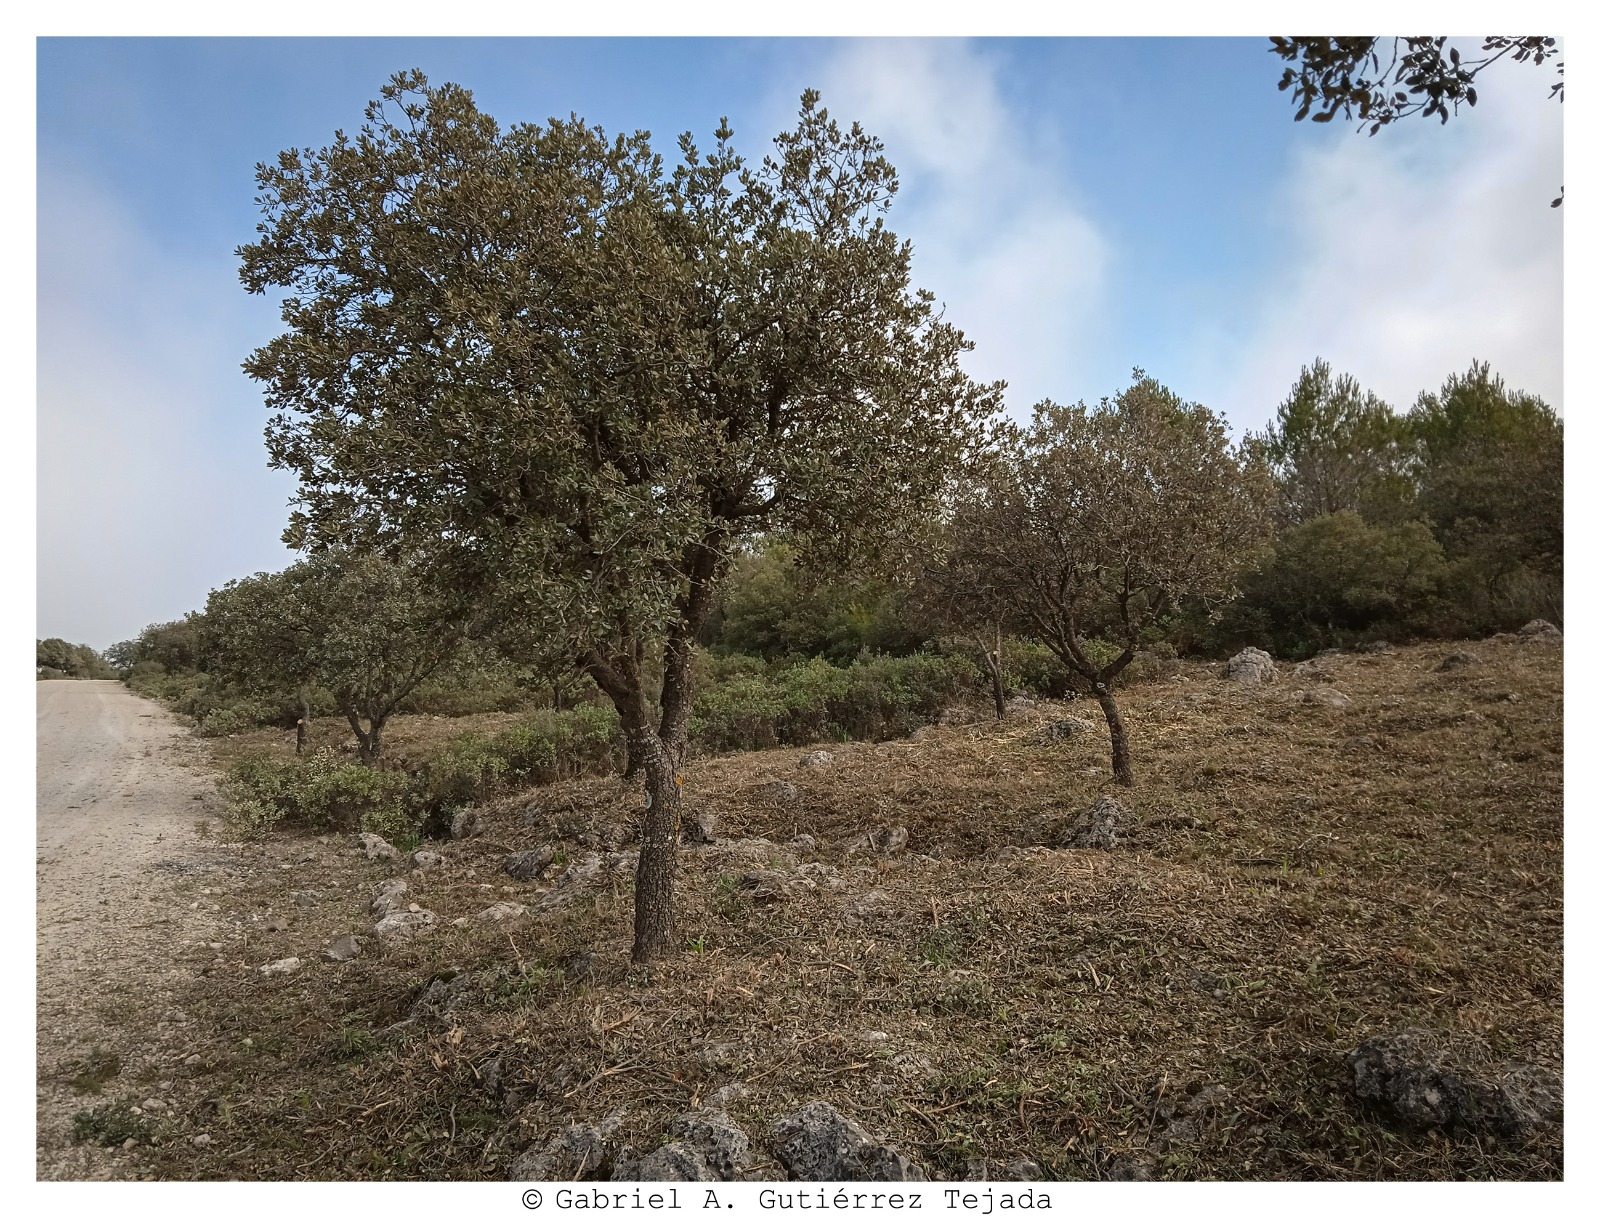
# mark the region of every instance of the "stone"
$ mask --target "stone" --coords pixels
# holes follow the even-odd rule
[[[288,957],[265,964],[259,967],[258,971],[265,976],[282,975],[297,971],[302,966],[299,957]]]
[[[861,1127],[826,1102],[816,1101],[775,1121],[770,1129],[775,1157],[787,1168],[792,1179],[807,1181],[924,1181],[928,1178],[921,1167],[898,1150],[878,1142]]]
[[[1347,709],[1353,705],[1353,700],[1346,694],[1338,690],[1326,687],[1318,687],[1303,691],[1300,701],[1304,704],[1342,710]]]
[[[451,822],[451,836],[453,840],[463,840],[480,835],[484,829],[481,816],[475,808],[463,808],[456,812]]]
[[[1278,677],[1272,656],[1265,651],[1248,645],[1226,662],[1221,678],[1246,687],[1253,687],[1272,683]]]
[[[1522,642],[1541,643],[1560,643],[1563,639],[1562,631],[1550,622],[1542,619],[1533,619],[1518,630],[1518,637]]]
[[[909,840],[909,830],[902,826],[884,826],[870,832],[866,837],[871,849],[880,854],[893,856],[904,852]]]
[[[684,813],[680,823],[680,841],[690,845],[707,845],[716,841],[716,820],[714,812],[710,808],[701,807]]]
[[[794,893],[786,874],[771,870],[757,870],[743,873],[738,879],[738,889],[758,906],[786,901],[793,897]]]
[[[1416,1028],[1367,1039],[1347,1054],[1355,1095],[1398,1123],[1420,1130],[1439,1129],[1445,1132],[1490,1133],[1517,1140],[1560,1123],[1562,1116],[1561,1084],[1555,1076],[1539,1067],[1525,1066],[1513,1071],[1497,1086],[1471,1077],[1447,1065],[1441,1054],[1431,1046],[1432,1037]]]
[[[287,918],[282,915],[274,915],[269,917],[264,926],[265,930],[276,933],[287,931],[290,927]]]
[[[293,895],[296,905],[302,908],[311,908],[317,906],[320,900],[320,893],[313,890],[296,891]]]
[[[1132,814],[1124,805],[1110,796],[1101,795],[1090,808],[1079,814],[1069,829],[1062,844],[1070,848],[1108,850],[1118,848],[1126,841],[1131,829]]]
[[[1384,640],[1375,640],[1356,645],[1355,651],[1366,654],[1381,654],[1393,651],[1392,644]]]
[[[538,880],[554,860],[556,852],[552,846],[547,845],[534,849],[512,853],[503,858],[500,865],[500,870],[518,881],[529,882]]]
[[[832,754],[825,750],[815,750],[802,757],[797,764],[799,768],[812,769],[830,766],[835,762]]]
[[[970,707],[962,705],[955,705],[946,708],[940,713],[936,721],[938,726],[948,727],[970,725],[976,721],[977,716],[974,710]]]
[[[202,1058],[197,1054],[191,1054],[183,1060],[183,1065],[191,1067],[195,1067],[202,1064]]]
[[[756,789],[763,797],[783,803],[793,802],[799,795],[799,788],[793,784],[783,780],[776,780],[762,784]]]
[[[1438,671],[1449,671],[1480,663],[1479,657],[1467,651],[1457,651],[1446,656],[1438,667]]]
[[[402,856],[399,850],[379,835],[365,832],[359,835],[359,845],[366,858],[371,861],[398,861]]]
[[[613,1113],[595,1126],[573,1125],[541,1146],[527,1150],[513,1162],[508,1179],[514,1181],[584,1181],[610,1178],[609,1169],[616,1155],[615,1138],[622,1116],[621,1111]]]
[[[739,1093],[734,1086],[720,1090],[711,1100],[723,1099],[721,1103],[708,1102],[702,1109],[679,1116],[668,1126],[668,1134],[682,1144],[692,1147],[716,1179],[736,1180],[749,1161],[750,1143],[748,1135],[726,1112],[724,1105]]]
[[[1016,695],[1007,699],[1005,703],[1006,716],[1016,716],[1034,713],[1037,709],[1037,704],[1035,700],[1024,695]]]
[[[670,1142],[642,1158],[634,1158],[630,1155],[620,1155],[609,1179],[616,1181],[713,1182],[725,1179],[713,1171],[694,1147],[682,1142]]]
[[[1078,739],[1085,736],[1093,730],[1089,721],[1076,716],[1063,716],[1047,723],[1030,737],[1031,742],[1036,745],[1045,746]]]
[[[412,870],[422,870],[442,866],[446,861],[444,856],[433,851],[417,849],[409,857],[409,864]]]
[[[378,884],[369,905],[370,911],[381,916],[405,909],[409,901],[409,886],[405,878],[395,877],[383,881]]]
[[[169,1106],[167,1102],[159,1098],[151,1098],[141,1101],[140,1106],[147,1112],[161,1113],[166,1110]]]
[[[605,862],[598,853],[590,853],[569,865],[556,880],[554,885],[539,902],[537,909],[542,912],[558,909],[573,902],[590,882],[598,878],[605,867]]]
[[[499,922],[511,920],[526,916],[529,909],[524,905],[515,902],[501,901],[483,910],[477,915],[479,920],[494,922]]]
[[[385,942],[396,943],[412,939],[424,928],[434,925],[438,919],[432,911],[418,908],[386,914],[373,928],[373,934]]]
[[[812,835],[805,833],[801,833],[792,838],[789,843],[790,847],[800,853],[809,854],[815,854],[818,850],[818,843]]]
[[[346,934],[334,940],[322,949],[321,953],[324,958],[335,962],[345,962],[355,958],[360,954],[360,942],[355,936]]]
[[[1112,1165],[1108,1178],[1113,1181],[1149,1182],[1155,1179],[1153,1163],[1146,1156],[1136,1155],[1124,1155],[1118,1157]]]
[[[191,1138],[191,1145],[198,1147],[205,1147],[211,1145],[212,1139],[210,1135],[202,1133]]]

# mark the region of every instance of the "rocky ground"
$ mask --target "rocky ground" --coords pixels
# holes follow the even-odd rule
[[[1018,705],[1003,723],[958,715],[905,741],[738,755],[695,762],[685,776],[690,824],[679,876],[681,954],[646,971],[628,966],[636,788],[617,780],[575,781],[512,796],[457,818],[452,837],[404,851],[380,839],[282,837],[241,844],[228,872],[174,876],[170,906],[215,904],[221,935],[174,936],[167,951],[187,1043],[141,1075],[109,1073],[76,1113],[84,1138],[116,1145],[131,1171],[168,1178],[370,1179],[1559,1178],[1562,1173],[1561,649],[1558,634],[1538,630],[1479,643],[1328,655],[1296,667],[1249,654],[1227,666],[1190,665],[1124,696],[1139,785],[1111,786],[1106,732],[1095,707]]]

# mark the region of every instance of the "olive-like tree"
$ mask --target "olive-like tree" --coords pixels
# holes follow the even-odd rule
[[[1128,735],[1112,687],[1166,612],[1182,599],[1226,599],[1271,534],[1271,478],[1264,465],[1245,459],[1229,441],[1222,420],[1201,405],[1188,403],[1135,368],[1133,385],[1096,409],[1040,403],[1028,428],[1011,430],[994,456],[962,489],[949,518],[946,544],[930,575],[946,588],[971,588],[968,613],[985,604],[1010,630],[1039,639],[1081,680],[1098,700],[1110,729],[1114,777],[1122,785],[1133,785]],[[1116,648],[1108,659],[1100,643]]]
[[[613,139],[578,118],[502,128],[462,88],[404,73],[389,82],[357,134],[259,166],[260,238],[240,251],[248,290],[286,289],[283,332],[246,362],[278,412],[267,430],[271,463],[297,473],[301,489],[288,537],[303,545],[348,538],[410,554],[443,586],[530,622],[577,660],[612,701],[646,780],[632,955],[644,963],[674,946],[673,882],[691,700],[691,650],[737,544],[757,531],[790,538],[804,556],[883,549],[931,497],[997,405],[1000,387],[973,384],[958,364],[969,343],[910,282],[910,250],[882,222],[897,181],[877,139],[837,124],[807,91],[795,126],[757,166],[742,160],[725,121],[704,153],[685,135],[670,174],[643,132]],[[660,701],[646,689],[646,657],[661,655]]]
[[[405,563],[333,549],[304,558],[280,572],[260,574],[213,589],[199,622],[210,672],[243,688],[275,694],[295,694],[299,705],[297,752],[303,750],[311,686],[327,689],[356,737],[361,762],[373,766],[381,758],[384,728],[402,701],[424,681],[452,662],[467,634],[468,619],[461,607],[434,594]]]

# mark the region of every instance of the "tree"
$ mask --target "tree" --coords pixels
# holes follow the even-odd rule
[[[201,622],[211,672],[253,691],[296,694],[300,711],[297,752],[303,748],[311,684],[327,688],[356,736],[361,762],[372,766],[381,758],[384,727],[401,702],[425,680],[451,662],[466,635],[466,620],[455,604],[431,593],[403,563],[332,549],[302,560],[283,571],[231,582],[211,593]]]
[[[1327,362],[1320,359],[1303,368],[1294,387],[1263,434],[1252,440],[1277,477],[1281,496],[1280,522],[1289,527],[1324,514],[1352,510],[1370,521],[1391,522],[1411,517],[1414,492],[1408,469],[1407,429],[1403,420],[1387,405],[1345,373],[1335,378]]]
[[[1261,466],[1243,460],[1228,442],[1222,421],[1201,405],[1186,402],[1135,368],[1133,385],[1096,409],[1041,402],[1028,429],[1009,434],[996,460],[963,491],[956,504],[937,578],[946,588],[964,586],[995,607],[1009,628],[1043,642],[1095,694],[1110,728],[1114,776],[1123,786],[1134,783],[1130,748],[1112,687],[1163,615],[1182,598],[1227,598],[1270,534],[1270,478]],[[1105,659],[1095,640],[1111,641],[1114,651]]]
[[[633,958],[648,962],[675,942],[672,891],[691,701],[690,653],[736,546],[757,531],[788,537],[806,560],[885,553],[996,407],[1000,387],[974,385],[958,366],[968,343],[909,282],[910,250],[882,222],[897,182],[879,143],[856,126],[843,130],[807,91],[796,126],[757,167],[735,153],[725,121],[705,155],[684,135],[678,167],[668,175],[644,133],[613,139],[579,119],[500,128],[461,87],[395,76],[355,135],[260,166],[261,239],[240,251],[246,289],[285,288],[284,332],[246,362],[277,412],[267,432],[271,461],[301,480],[290,539],[315,545],[347,537],[414,555],[438,583],[535,623],[610,696],[645,778]],[[661,655],[660,702],[647,696],[646,655]]]
[[[1505,57],[1539,66],[1559,53],[1555,38],[1547,36],[1485,37],[1478,58],[1466,58],[1441,35],[1384,39],[1368,37],[1329,38],[1271,37],[1272,51],[1288,62],[1277,88],[1292,92],[1298,122],[1310,115],[1313,122],[1328,122],[1340,114],[1355,120],[1371,135],[1390,124],[1412,114],[1437,115],[1442,125],[1457,112],[1463,100],[1471,107],[1477,104],[1476,78],[1487,68]],[[1564,61],[1558,61],[1550,96],[1564,102]],[[1564,200],[1559,194],[1550,205],[1558,208]]]
[[[1508,389],[1487,365],[1475,361],[1467,373],[1448,377],[1438,394],[1423,392],[1406,418],[1414,439],[1419,511],[1431,522],[1449,557],[1467,562],[1491,602],[1507,584],[1526,574],[1537,578],[1545,603],[1524,609],[1511,605],[1512,616],[1535,612],[1560,614],[1564,535],[1563,494],[1564,428],[1561,419],[1537,396]],[[1501,620],[1484,625],[1514,625],[1515,621]]]

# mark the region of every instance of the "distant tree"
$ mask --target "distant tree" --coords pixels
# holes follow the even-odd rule
[[[1477,77],[1491,65],[1509,56],[1513,62],[1532,62],[1536,67],[1559,54],[1554,36],[1494,36],[1483,39],[1477,58],[1466,57],[1443,36],[1400,37],[1272,37],[1272,51],[1288,62],[1278,86],[1281,91],[1290,91],[1297,106],[1295,121],[1327,122],[1339,115],[1356,120],[1371,136],[1389,124],[1413,114],[1436,115],[1442,124],[1459,111],[1460,104],[1477,105]],[[1564,62],[1558,60],[1550,96],[1564,102]],[[1550,205],[1559,207],[1564,199],[1559,194]]]
[[[1096,409],[1041,402],[1028,429],[1008,436],[999,456],[963,493],[952,515],[948,544],[937,577],[946,588],[969,587],[1004,616],[1004,624],[1045,644],[1095,695],[1111,729],[1113,775],[1125,786],[1134,782],[1126,728],[1112,689],[1165,612],[1181,599],[1219,600],[1230,596],[1270,533],[1270,475],[1258,464],[1245,462],[1229,443],[1223,422],[1203,406],[1186,402],[1135,368],[1133,385]],[[1094,639],[1110,640],[1118,650],[1107,662],[1097,658]]]
[[[1438,393],[1422,393],[1406,418],[1414,438],[1419,511],[1431,522],[1448,556],[1467,562],[1489,598],[1496,598],[1504,586],[1524,572],[1540,576],[1559,615],[1564,541],[1563,477],[1564,429],[1561,419],[1538,396],[1509,390],[1487,365],[1475,362],[1466,374],[1451,375]],[[1486,625],[1511,625],[1515,622],[1498,621]]]
[[[682,136],[680,166],[668,176],[644,134],[612,139],[579,119],[501,128],[458,85],[431,86],[415,72],[393,78],[357,134],[259,166],[261,239],[240,250],[247,289],[284,288],[286,330],[246,362],[278,412],[267,435],[272,464],[296,472],[301,486],[289,537],[298,544],[353,538],[419,556],[442,585],[526,618],[583,667],[614,703],[647,787],[635,895],[634,959],[643,963],[671,949],[681,778],[692,706],[691,651],[737,545],[759,531],[788,537],[804,558],[863,558],[895,541],[996,406],[1000,387],[973,385],[958,365],[969,344],[909,282],[910,250],[881,219],[898,184],[877,140],[834,121],[808,91],[796,125],[758,167],[744,163],[724,122],[707,154]],[[644,671],[650,655],[661,655],[660,702],[650,699]]]
[[[71,679],[112,679],[116,673],[100,654],[86,644],[72,644],[60,638],[36,640],[36,667],[50,671],[46,675],[58,674]]]
[[[403,700],[421,683],[451,662],[466,635],[467,622],[458,605],[431,592],[405,564],[335,549],[308,557],[280,572],[232,582],[210,593],[204,616],[204,640],[212,673],[249,690],[298,696],[302,731],[309,714],[308,686],[326,687],[357,739],[360,761],[371,766],[381,758],[385,725]]]
[[[1392,522],[1412,516],[1414,491],[1409,469],[1408,432],[1404,420],[1371,392],[1364,392],[1349,374],[1334,376],[1328,363],[1320,359],[1303,369],[1289,397],[1279,407],[1275,418],[1253,443],[1271,467],[1280,486],[1280,522],[1287,527],[1333,512],[1353,511],[1372,521]]]

